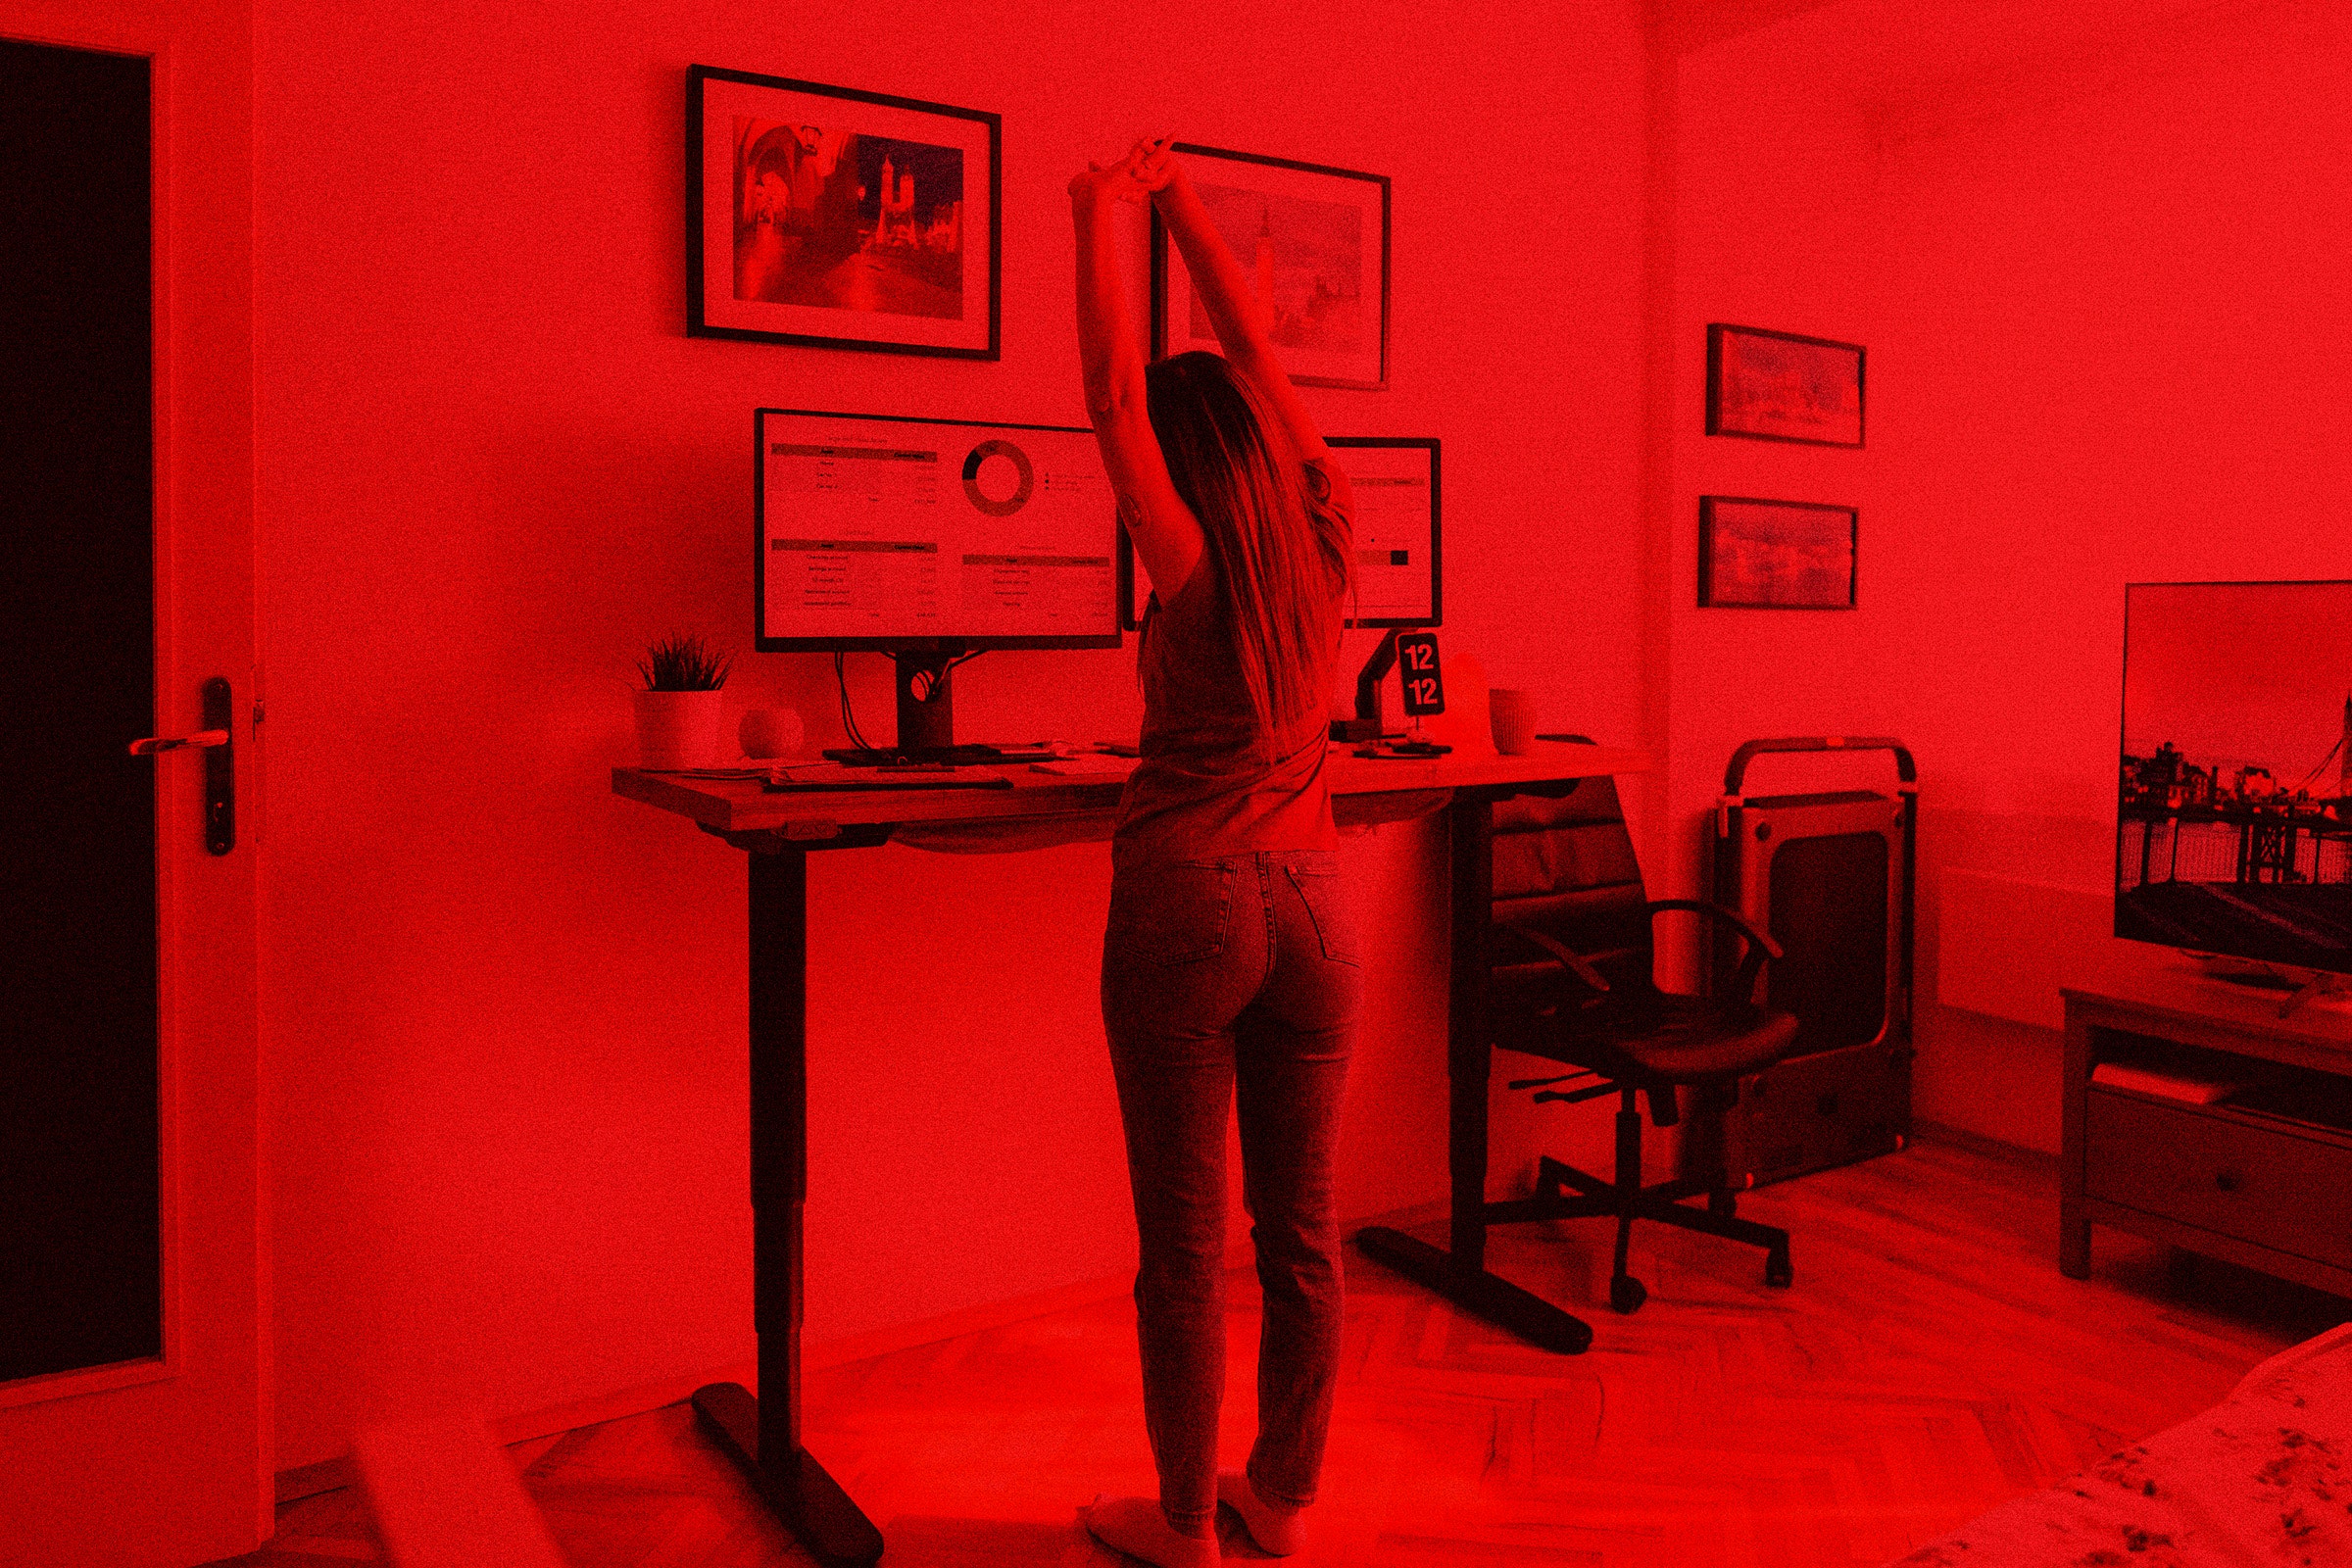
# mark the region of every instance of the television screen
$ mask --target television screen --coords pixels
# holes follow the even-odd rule
[[[2123,736],[2120,761],[2115,930],[2120,937],[2307,969],[2352,973],[2352,582],[2134,584],[2127,588]]]

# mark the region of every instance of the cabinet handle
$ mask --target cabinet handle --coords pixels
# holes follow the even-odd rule
[[[2217,1173],[2215,1180],[2218,1189],[2225,1192],[2237,1192],[2242,1184],[2242,1176],[2234,1171],[2225,1170]]]

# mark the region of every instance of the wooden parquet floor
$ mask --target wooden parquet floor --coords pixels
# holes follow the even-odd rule
[[[1636,1227],[1633,1268],[1651,1295],[1634,1317],[1607,1310],[1608,1228],[1596,1220],[1496,1228],[1489,1245],[1495,1270],[1595,1323],[1594,1348],[1579,1358],[1544,1353],[1474,1319],[1349,1250],[1345,1359],[1313,1547],[1294,1559],[1326,1568],[1815,1567],[1883,1563],[2014,1494],[2039,1488],[2217,1400],[2257,1360],[2352,1316],[2352,1302],[2099,1230],[2090,1281],[2056,1272],[2055,1165],[1935,1142],[1750,1195],[1740,1210],[1793,1232],[1794,1289],[1768,1291],[1755,1250],[1656,1225]],[[1099,1491],[1152,1494],[1129,1299],[1123,1297],[809,1374],[807,1442],[885,1533],[884,1568],[1112,1568],[1133,1563],[1087,1539],[1072,1510]],[[676,1406],[516,1446],[511,1452],[571,1568],[751,1568],[810,1562]],[[285,1505],[274,1542],[236,1568],[320,1568],[383,1560],[356,1487]],[[1231,1274],[1224,1463],[1240,1465],[1252,1432],[1258,1286],[1247,1269]],[[1257,1557],[1227,1512],[1227,1556]],[[1444,1223],[1405,1227],[1442,1244]]]

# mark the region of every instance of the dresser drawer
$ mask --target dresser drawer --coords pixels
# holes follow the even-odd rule
[[[2085,1111],[2086,1193],[2090,1197],[2339,1267],[2352,1267],[2352,1147],[2254,1125],[2226,1114],[2179,1108],[2092,1088]]]

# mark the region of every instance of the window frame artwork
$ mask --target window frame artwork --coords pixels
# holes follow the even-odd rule
[[[1744,497],[1700,496],[1697,587],[1698,607],[1775,610],[1853,610],[1858,597],[1858,510],[1854,507]],[[1726,567],[1722,535],[1729,520],[1724,514],[1725,508],[1767,509],[1792,513],[1827,514],[1844,518],[1844,567],[1842,592],[1826,592],[1810,597],[1767,598],[1753,596],[1752,581],[1736,580]],[[1792,542],[1781,548],[1793,552],[1804,547]]]
[[[1169,149],[1186,160],[1193,184],[1247,190],[1274,201],[1350,208],[1362,216],[1357,234],[1355,288],[1359,309],[1369,305],[1375,287],[1378,297],[1377,326],[1369,341],[1352,350],[1322,350],[1276,341],[1293,384],[1371,391],[1388,389],[1392,190],[1389,176],[1277,158],[1179,143]],[[1156,358],[1195,349],[1219,349],[1214,337],[1193,334],[1191,280],[1155,207],[1151,216],[1151,353]],[[1248,275],[1257,264],[1252,253],[1237,247],[1236,256]],[[1378,232],[1376,261],[1369,231],[1376,209]]]
[[[1864,445],[1866,351],[1863,346],[1768,329],[1724,323],[1708,323],[1707,334],[1705,434],[1859,449]],[[1850,440],[1842,410],[1834,422],[1808,428],[1808,422],[1785,410],[1801,395],[1800,378],[1794,368],[1780,376],[1743,371],[1739,351],[1739,338],[1798,347],[1795,364],[1838,386],[1842,397],[1850,399]]]
[[[687,72],[687,335],[996,362],[1002,354],[1002,117],[995,113],[696,64]],[[915,150],[932,167],[953,155],[958,185],[955,208],[920,207],[914,164],[891,172],[892,190],[869,197],[860,160],[894,142]],[[822,296],[852,286],[908,308],[839,304]],[[749,138],[742,127],[762,122],[768,128]]]

